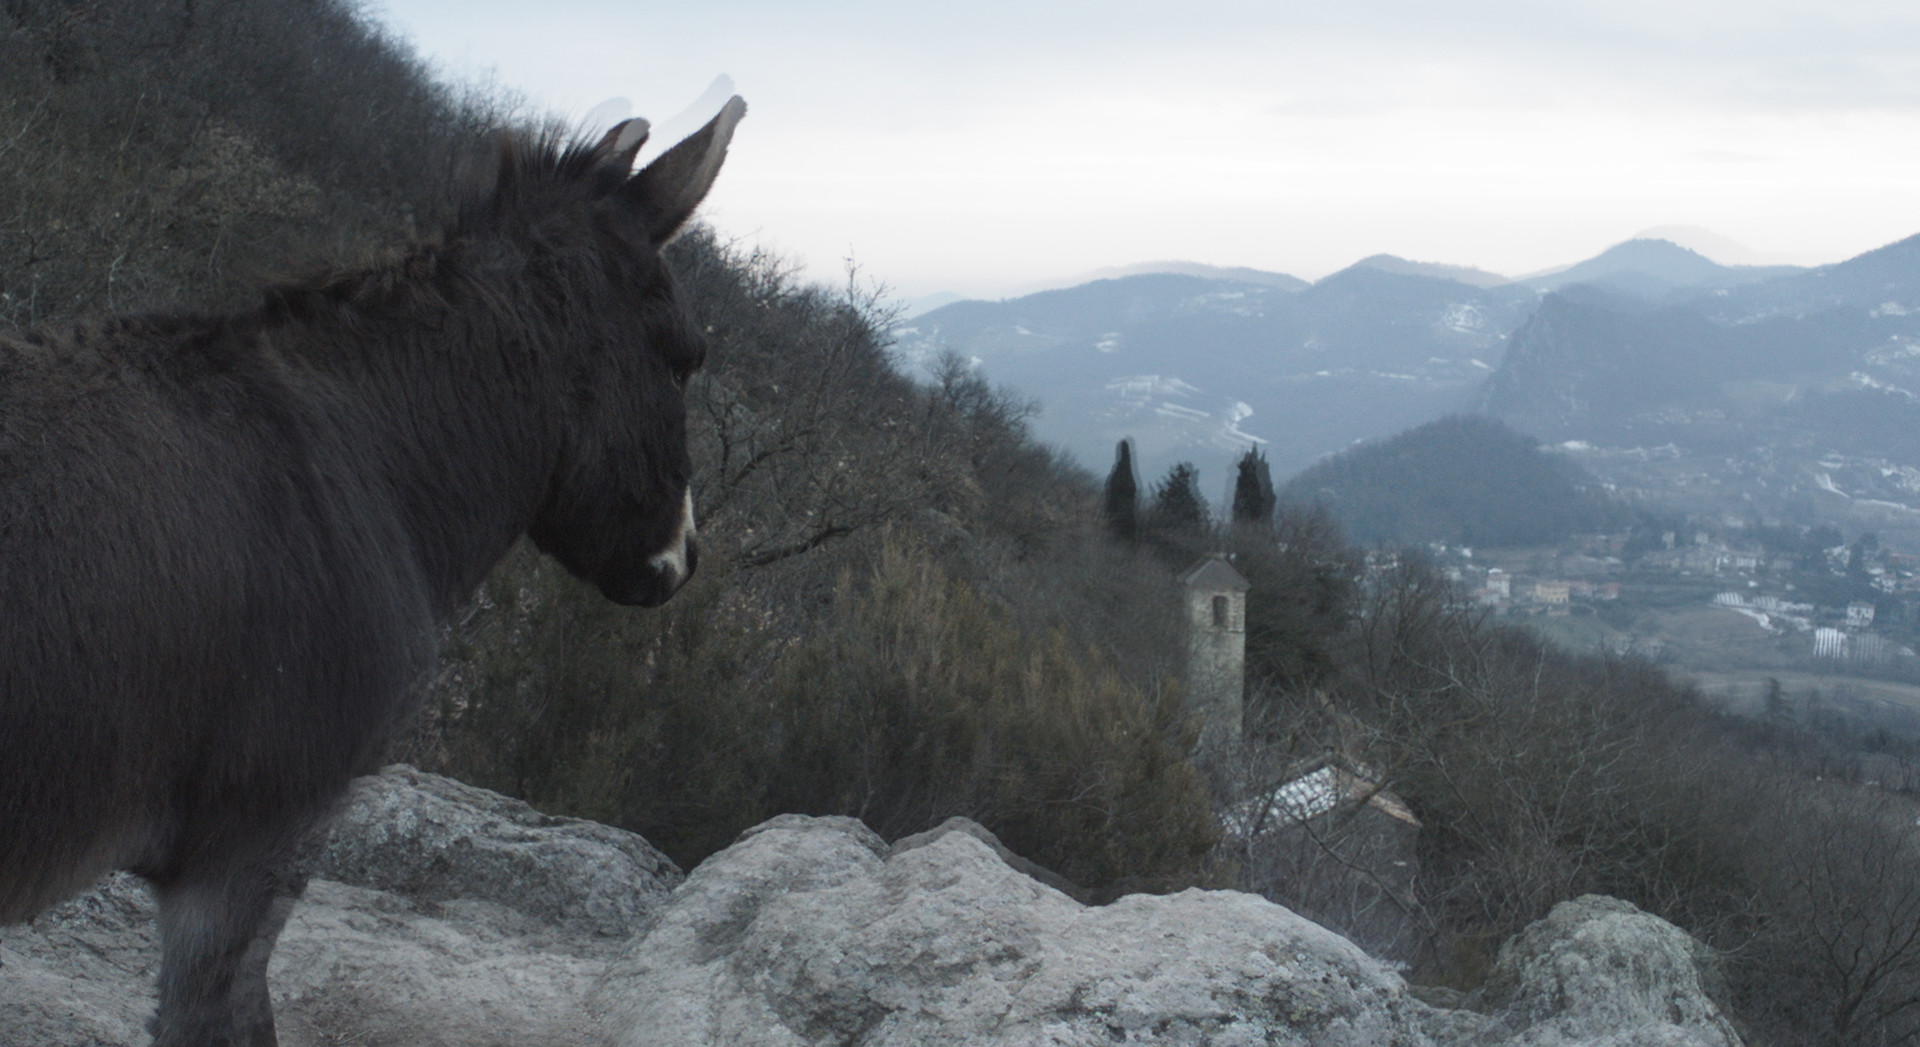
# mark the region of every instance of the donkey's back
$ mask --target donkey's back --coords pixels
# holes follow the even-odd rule
[[[320,388],[306,388],[247,331],[220,320],[125,320],[30,341],[0,340],[0,611],[0,737],[9,740],[0,767],[0,921],[21,920],[114,867],[166,877],[182,855],[241,838],[272,854],[310,821],[385,733],[383,710],[422,668],[432,618],[390,493],[367,471]]]

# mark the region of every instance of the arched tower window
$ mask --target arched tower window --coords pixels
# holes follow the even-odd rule
[[[1229,624],[1229,598],[1224,595],[1214,595],[1211,601],[1213,625],[1218,628],[1226,628]]]

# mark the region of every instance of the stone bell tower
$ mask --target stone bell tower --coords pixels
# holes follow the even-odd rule
[[[1223,554],[1213,554],[1180,576],[1185,595],[1188,641],[1187,695],[1188,707],[1202,717],[1201,745],[1204,749],[1237,742],[1241,736],[1245,685],[1246,594],[1251,585],[1230,565]]]

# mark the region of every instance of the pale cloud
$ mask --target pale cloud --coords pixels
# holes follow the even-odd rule
[[[1258,266],[1314,278],[1377,250],[1516,273],[1572,261],[1648,226],[1677,222],[1708,227],[1770,255],[1830,261],[1920,231],[1920,11],[1909,3],[1414,2],[1021,3],[713,3],[639,12],[634,5],[560,0],[536,8],[481,0],[389,0],[383,16],[459,75],[494,68],[500,81],[576,118],[616,94],[656,121],[677,111],[724,71],[753,106],[708,212],[722,230],[783,246],[828,278],[848,254],[907,294],[946,288],[989,294],[1047,277],[1155,257]]]

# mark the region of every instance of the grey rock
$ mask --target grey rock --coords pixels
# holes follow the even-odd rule
[[[280,939],[269,974],[283,1047],[353,1044],[362,1047],[588,1047],[602,1040],[584,1005],[587,995],[632,930],[644,927],[682,875],[638,836],[591,823],[544,816],[513,800],[398,766],[359,783],[318,854],[318,874]],[[117,875],[25,925],[0,929],[0,1044],[9,1047],[145,1047],[159,958],[148,891],[133,877]]]
[[[369,1047],[594,1047],[601,1042],[596,1025],[586,1014],[584,1001],[617,948],[618,939],[557,933],[520,913],[485,901],[451,906],[418,903],[403,896],[326,881],[316,881],[279,942],[269,974],[284,1047],[329,1047],[340,1043]]]
[[[948,819],[933,829],[896,840],[888,854],[896,855],[931,844],[952,831],[965,833],[985,844],[1010,867],[1048,886],[1080,901],[1088,900],[1083,890],[1061,875],[1011,851],[990,830],[968,818],[957,816]]]
[[[27,925],[0,926],[0,1044],[54,1047],[142,1047],[150,1041],[144,1026],[154,1007],[159,951],[152,930],[153,907],[144,884],[133,877],[116,873],[91,890],[51,908]]]
[[[523,915],[485,901],[446,907],[317,879],[282,934],[269,974],[283,1047],[525,1047],[589,1047],[600,1042],[597,1026],[586,1016],[584,1000],[618,947],[616,938],[556,935]],[[0,929],[0,1043],[12,1047],[147,1047],[145,1023],[153,1008],[159,952],[147,889],[134,877],[117,875],[22,927]]]
[[[861,828],[790,817],[755,832],[694,870],[650,931],[613,964],[594,998],[618,1047],[733,1045],[1017,1045],[1135,1044],[1426,1045],[1425,1006],[1409,998],[1399,978],[1340,937],[1254,895],[1192,890],[1168,897],[1130,896],[1103,908],[1086,907],[1012,869],[989,846],[963,831],[890,855]]]
[[[570,931],[625,938],[643,929],[683,874],[669,859],[636,834],[585,820],[546,815],[517,800],[402,765],[357,780],[317,854],[314,875],[343,883],[397,893],[422,901],[491,901]]]
[[[1708,952],[1672,925],[1611,899],[1586,898],[1560,907],[1504,949],[1492,982],[1472,999],[1433,993],[1437,1006],[1416,998],[1395,972],[1336,935],[1254,895],[1196,890],[1163,897],[1132,895],[1103,908],[1087,907],[1012,868],[987,832],[960,823],[889,848],[857,821],[786,816],[756,828],[692,872],[650,930],[613,963],[591,999],[616,1047],[839,1047],[1094,1045],[1396,1045],[1400,1047],[1731,1047],[1739,1042],[1701,986]]]
[[[1590,895],[1557,905],[1549,914],[1503,945],[1490,978],[1470,1001],[1477,1009],[1494,1015],[1472,1041],[1523,1047],[1557,1047],[1576,1044],[1591,1047],[1738,1047],[1741,1040],[1709,996],[1707,982],[1716,965],[1711,951],[1668,922],[1615,898]]]
[[[1564,904],[1506,946],[1488,984],[1466,1001],[1443,994],[1417,1000],[1395,973],[1341,937],[1253,894],[1195,891],[1089,907],[1021,872],[987,831],[961,821],[891,847],[855,819],[784,816],[760,825],[684,879],[641,839],[601,826],[544,816],[510,800],[401,767],[358,784],[339,824],[318,851],[321,872],[283,935],[270,975],[285,1047],[598,1047],[811,1045],[1294,1045],[1420,1047],[1728,1047],[1739,1042],[1704,988],[1712,955],[1677,929],[1624,903],[1592,896]],[[158,960],[146,890],[132,877],[116,876],[21,927],[0,928],[0,1046],[144,1047]]]

